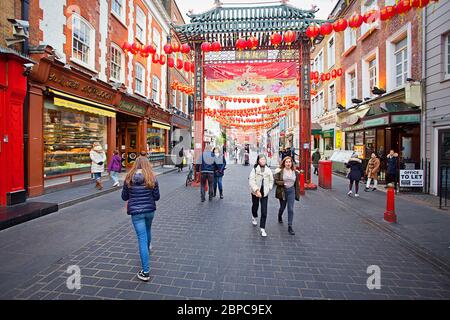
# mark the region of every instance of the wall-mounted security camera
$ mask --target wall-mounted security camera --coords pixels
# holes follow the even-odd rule
[[[30,73],[34,65],[33,63],[25,63],[24,65],[23,63],[24,70],[23,74],[24,76],[28,76]]]

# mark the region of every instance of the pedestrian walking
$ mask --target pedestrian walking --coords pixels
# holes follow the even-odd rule
[[[214,153],[210,149],[209,145],[202,154],[201,159],[198,163],[201,163],[201,185],[200,189],[201,193],[201,201],[205,203],[205,187],[208,182],[208,189],[209,201],[211,201],[213,197],[213,185],[215,168]]]
[[[127,214],[131,216],[132,223],[135,230],[138,242],[142,270],[138,272],[137,277],[141,280],[148,282],[150,269],[149,262],[149,252],[151,249],[151,232],[152,222],[154,218],[156,209],[156,203],[160,198],[159,186],[151,165],[147,157],[139,156],[134,163],[132,168],[125,178],[121,196],[124,201],[127,201]]]
[[[122,167],[122,160],[120,156],[119,157],[119,152],[120,151],[116,150],[113,152],[113,156],[108,166],[108,171],[113,182],[114,182],[113,187],[117,187],[120,185],[118,175],[121,171]]]
[[[353,153],[352,158],[351,157],[346,165],[347,168],[349,168],[348,179],[350,180],[348,196],[351,196],[352,194],[353,183],[355,183],[355,197],[359,197],[359,183],[363,175],[363,168],[361,159],[358,158],[356,153]]]
[[[257,223],[259,204],[261,204],[261,208],[260,231],[262,237],[268,237],[265,229],[267,216],[268,196],[270,191],[273,187],[274,178],[271,170],[267,165],[266,167],[267,161],[266,156],[262,154],[258,155],[256,163],[250,173],[249,180],[249,184],[252,196],[252,224],[257,227]]]
[[[319,149],[316,149],[312,156],[312,161],[314,169],[314,174],[317,175],[318,175],[318,170],[319,162],[321,158],[321,153],[320,155]]]
[[[398,166],[398,154],[394,150],[390,150],[390,152],[387,156],[387,170],[386,181],[386,185],[390,183],[394,183],[394,188],[397,192],[397,186]]]
[[[380,161],[375,153],[371,153],[371,158],[368,163],[366,168],[366,172],[367,180],[365,191],[368,192],[370,189],[371,181],[373,180],[374,181],[374,185],[373,186],[372,191],[376,191],[378,184],[378,175],[380,168]]]
[[[292,235],[296,235],[292,227],[293,221],[294,211],[294,207],[295,201],[300,201],[299,173],[295,170],[293,160],[292,158],[288,156],[282,162],[279,168],[275,172],[274,179],[276,187],[276,192],[275,196],[278,200],[279,198],[280,206],[278,214],[278,219],[279,223],[283,223],[282,217],[287,205],[288,209],[288,232]]]
[[[223,199],[223,190],[222,179],[224,175],[224,171],[226,168],[226,164],[225,155],[220,153],[220,150],[217,146],[214,150],[215,171],[214,172],[214,191],[213,196],[216,197],[217,192],[217,188],[218,186],[220,197],[220,199]]]
[[[178,172],[182,172],[183,171],[184,163],[184,148],[181,148],[178,153],[177,165],[176,165],[178,168]]]
[[[103,189],[101,178],[102,173],[105,171],[104,164],[106,160],[106,155],[100,143],[96,142],[95,142],[91,151],[90,150],[91,168],[91,172],[94,176],[94,178],[96,182],[96,188],[99,190]]]

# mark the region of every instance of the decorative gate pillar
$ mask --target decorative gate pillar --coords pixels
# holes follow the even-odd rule
[[[194,164],[201,164],[197,163],[201,157],[202,153],[204,149],[204,89],[203,66],[203,57],[200,46],[200,43],[194,43],[195,59],[195,89],[194,112]],[[197,169],[197,165],[194,165],[195,175],[195,181],[193,185],[197,185],[200,181],[200,173]]]

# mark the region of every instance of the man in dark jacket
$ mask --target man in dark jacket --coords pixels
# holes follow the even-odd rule
[[[319,162],[321,158],[321,153],[320,155],[319,149],[316,149],[312,156],[312,161],[314,168],[314,174],[318,175],[318,168]]]
[[[387,167],[386,184],[390,183],[394,183],[395,189],[396,191],[397,189],[397,182],[398,162],[398,154],[393,151],[395,150],[391,150],[386,159],[387,165]]]
[[[200,187],[201,194],[201,201],[204,202],[205,200],[205,191],[206,183],[208,183],[208,188],[209,200],[211,201],[213,197],[213,188],[214,174],[216,166],[215,163],[214,154],[209,147],[207,151],[206,149],[202,154],[200,164],[201,162],[201,189]]]
[[[349,189],[348,196],[351,196],[353,192],[352,191],[352,187],[354,183],[355,185],[355,197],[359,197],[359,183],[361,179],[364,175],[362,163],[361,159],[358,158],[356,153],[354,153],[346,165],[346,167],[350,169],[347,177],[350,181],[349,185]]]

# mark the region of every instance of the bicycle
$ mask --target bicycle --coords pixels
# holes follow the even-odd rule
[[[185,184],[186,186],[191,185],[194,180],[194,173],[193,166],[191,166],[187,175]]]

